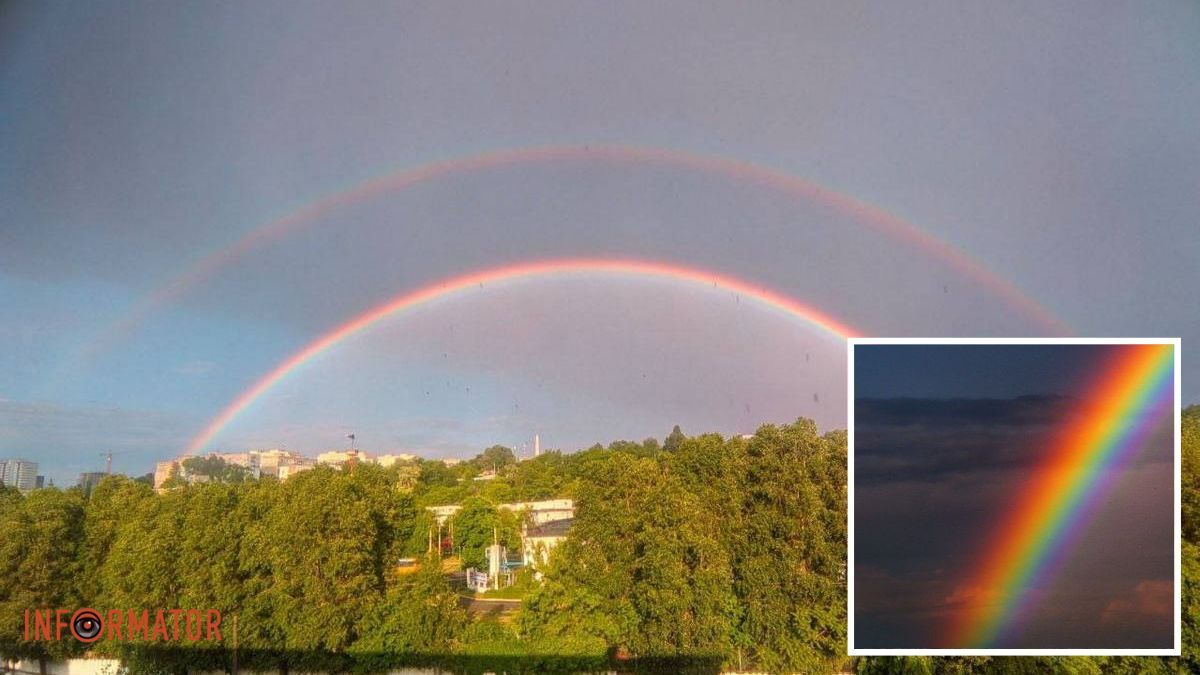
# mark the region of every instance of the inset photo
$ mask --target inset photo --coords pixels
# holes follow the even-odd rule
[[[1180,647],[1180,568],[1179,339],[851,339],[849,357],[849,645],[851,654],[1111,654],[1178,655]]]

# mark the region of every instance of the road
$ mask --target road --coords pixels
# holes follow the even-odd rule
[[[505,620],[510,619],[520,609],[521,601],[514,599],[497,599],[475,598],[464,595],[460,595],[459,603],[475,618],[489,618],[499,620]]]

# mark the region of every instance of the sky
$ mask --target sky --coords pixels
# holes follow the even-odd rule
[[[228,404],[282,360],[325,332],[396,295],[482,268],[571,256],[636,258],[712,270],[791,297],[870,335],[1041,335],[1053,329],[1028,310],[1039,306],[1080,336],[1181,336],[1185,347],[1200,334],[1193,293],[1200,278],[1200,132],[1192,113],[1200,107],[1200,8],[1193,3],[837,3],[822,7],[771,3],[703,8],[681,3],[252,3],[15,2],[0,7],[0,455],[35,459],[58,484],[102,466],[101,452],[114,451],[114,470],[140,474],[176,454]],[[328,351],[279,383],[214,437],[212,450],[283,446],[310,452],[340,446],[351,431],[364,449],[467,457],[494,443],[577,449],[597,442],[665,435],[676,422],[689,432],[748,433],[762,423],[812,417],[824,429],[845,427],[845,347],[817,329],[730,293],[658,281],[569,276],[496,287],[399,315]],[[605,155],[608,146],[648,148],[763,168],[825,190],[786,189],[752,172]],[[258,241],[169,294],[170,282],[256,229],[298,212],[290,232]],[[435,162],[455,167],[401,188],[354,192],[368,180]],[[577,148],[568,158],[478,164],[454,160],[545,146]],[[1200,400],[1190,382],[1200,369],[1184,360],[1184,402]],[[896,232],[901,220],[925,235],[925,244]]]
[[[855,647],[862,648],[965,647],[945,643],[963,608],[981,596],[978,571],[1006,516],[1020,509],[1024,486],[1062,446],[1056,440],[1086,403],[1109,392],[1094,379],[1119,345],[898,346],[867,345],[855,347],[854,488]],[[1093,510],[1085,510],[1057,565],[1034,577],[1029,603],[996,644],[971,646],[1054,649],[1172,648],[1173,644],[1174,590],[1174,422],[1168,406],[1159,410],[1145,439],[1134,446],[1129,460],[1115,464]]]

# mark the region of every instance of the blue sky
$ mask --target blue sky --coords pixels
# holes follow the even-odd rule
[[[445,178],[333,210],[293,236],[264,247],[145,319],[137,328],[88,360],[79,355],[135,303],[181,271],[259,225],[385,171],[492,150],[552,144],[627,143],[730,157],[787,171],[877,205],[970,254],[1062,317],[1080,334],[1178,336],[1184,340],[1184,401],[1197,401],[1187,344],[1200,335],[1194,301],[1200,255],[1200,131],[1190,114],[1200,106],[1200,8],[1185,2],[870,5],[696,7],[666,3],[550,5],[257,3],[158,4],[17,2],[0,9],[0,307],[0,454],[36,458],[60,482],[100,465],[98,453],[112,448],[117,469],[136,473],[173,454],[236,394],[297,348],[338,323],[396,294],[463,271],[531,259],[583,255],[633,256],[711,268],[772,287],[877,335],[1027,335],[1040,330],[989,291],[926,253],[817,204],[744,182],[674,167],[588,162],[513,166]],[[825,428],[844,426],[844,351],[804,326],[721,295],[660,285],[582,281],[526,286],[401,317],[296,373],[216,439],[219,446],[282,445],[310,450],[336,445],[350,427],[368,448],[463,456],[495,442],[520,444],[539,431],[546,445],[570,449],[619,438],[661,437],[677,421],[689,431],[748,432],[759,423],[812,415]]]

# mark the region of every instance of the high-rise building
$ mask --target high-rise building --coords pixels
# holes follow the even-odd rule
[[[104,472],[85,472],[80,474],[78,479],[77,484],[83,490],[86,495],[90,495],[93,490],[108,474]]]
[[[0,483],[7,486],[16,487],[23,491],[30,491],[36,487],[38,464],[24,459],[9,459],[0,461]]]

